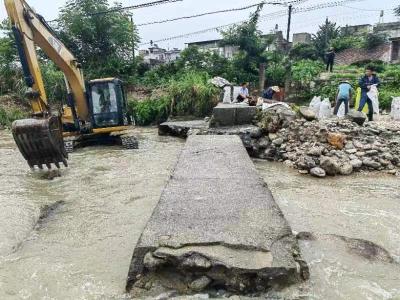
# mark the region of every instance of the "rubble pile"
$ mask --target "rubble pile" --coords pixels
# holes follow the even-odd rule
[[[288,166],[298,169],[300,173],[309,174],[318,177],[341,175],[349,175],[356,171],[384,171],[398,176],[400,167],[400,122],[371,122],[361,126],[356,123],[361,117],[355,113],[346,119],[332,118],[321,120],[315,120],[310,110],[303,108],[297,113],[283,106],[277,106],[260,113],[257,126],[263,130],[263,136],[257,139],[244,136],[242,138],[251,155],[258,158],[284,162]]]

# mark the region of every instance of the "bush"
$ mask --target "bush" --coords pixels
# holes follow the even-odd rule
[[[306,60],[301,60],[299,61],[294,63],[292,67],[292,79],[295,81],[302,83],[303,85],[308,84],[312,81],[315,80],[318,75],[323,71],[324,67],[322,63],[318,61]]]
[[[23,119],[27,117],[27,113],[20,109],[15,107],[9,108],[0,107],[0,126],[7,127],[11,127],[12,122],[16,120]]]
[[[171,113],[178,116],[187,115],[192,115],[198,117],[203,117],[211,113],[213,107],[215,107],[219,100],[219,90],[208,82],[210,78],[207,73],[195,72],[188,72],[176,79],[171,81],[168,87],[168,95],[171,100],[172,98]]]
[[[383,44],[387,41],[387,35],[379,33],[369,33],[365,36],[364,47],[364,48],[368,49],[372,49]]]
[[[130,114],[135,120],[137,125],[146,126],[146,125],[157,124],[161,123],[167,120],[169,115],[169,111],[170,101],[166,98],[162,98],[158,99],[150,99],[142,101],[132,99],[128,101],[128,110]]]
[[[371,67],[378,73],[380,73],[384,72],[386,68],[386,64],[382,61],[378,60],[364,60],[352,64],[351,66],[355,66],[360,68]]]
[[[350,35],[352,36],[341,36],[331,41],[330,46],[334,48],[338,52],[342,51],[346,49],[355,48],[363,48],[365,43],[363,37],[361,36],[356,36]]]
[[[400,89],[399,87],[395,88],[393,88],[382,86],[384,87],[381,87],[379,96],[380,108],[383,109],[390,110],[391,108],[392,101],[392,97],[399,97],[400,95]]]
[[[289,53],[289,57],[292,59],[297,60],[301,60],[306,59],[315,60],[318,58],[318,54],[314,46],[309,44],[300,43],[293,46]]]

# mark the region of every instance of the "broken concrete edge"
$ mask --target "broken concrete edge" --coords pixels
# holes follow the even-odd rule
[[[237,294],[261,293],[267,290],[272,289],[280,290],[289,286],[309,279],[309,269],[307,263],[298,256],[294,257],[297,268],[283,267],[267,267],[259,269],[238,268],[226,265],[222,262],[195,251],[185,253],[180,256],[166,255],[162,251],[163,247],[143,247],[135,249],[131,266],[127,281],[126,292],[130,293],[134,289],[142,290],[139,294],[151,289],[153,285],[169,279],[163,278],[164,274],[174,274],[187,286],[180,290],[179,287],[169,287],[182,294],[195,294],[198,292],[206,291],[211,288],[229,287],[228,290]],[[241,245],[224,245],[224,243],[213,243],[211,244],[227,247],[233,247],[233,249],[241,249]],[[213,245],[185,245],[180,248],[201,246],[204,247]],[[204,284],[200,286],[198,281],[202,281]],[[262,250],[263,253],[268,254],[268,251]],[[156,253],[161,249],[161,255]],[[157,275],[152,271],[157,269]],[[287,236],[281,239],[292,238]],[[199,260],[203,262],[196,265]]]

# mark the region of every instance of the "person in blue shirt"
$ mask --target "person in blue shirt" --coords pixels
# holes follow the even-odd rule
[[[349,111],[349,103],[352,97],[353,93],[353,89],[351,85],[348,81],[344,81],[339,84],[338,90],[336,106],[334,110],[334,114],[337,115],[340,107],[343,102],[345,106],[345,114],[347,115]]]
[[[359,109],[357,110],[361,112],[366,104],[368,105],[368,117],[369,121],[373,121],[373,115],[374,113],[372,100],[368,97],[368,93],[373,85],[376,85],[378,88],[381,82],[375,73],[372,67],[368,67],[367,66],[366,71],[364,76],[360,78],[359,83],[359,85],[361,89],[361,97]]]
[[[263,98],[270,100],[272,100],[274,95],[275,95],[275,94],[280,92],[280,88],[277,86],[274,86],[270,87],[263,92]]]

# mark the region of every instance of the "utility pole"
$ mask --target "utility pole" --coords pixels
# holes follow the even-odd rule
[[[265,85],[265,77],[266,65],[265,63],[261,63],[259,66],[259,93],[261,97],[263,94],[264,89]]]
[[[133,15],[130,15],[130,19],[132,27],[132,51],[133,59],[132,59],[134,62],[135,58],[135,26],[133,18]]]
[[[293,7],[291,3],[288,8],[288,19],[287,36],[287,40],[289,43],[290,37],[291,23],[292,13]]]

